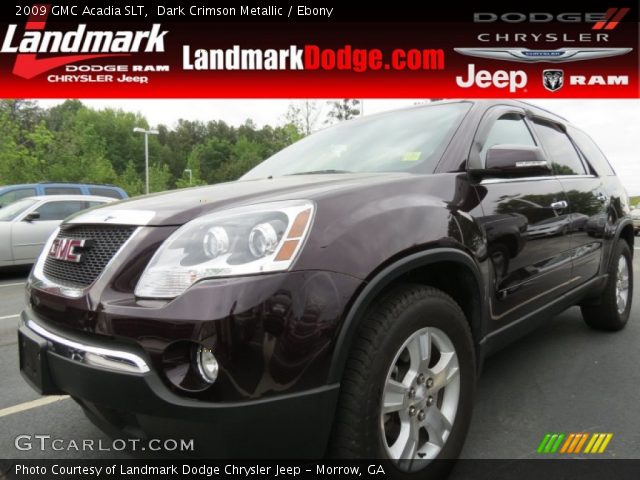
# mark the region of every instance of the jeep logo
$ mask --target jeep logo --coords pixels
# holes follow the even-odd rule
[[[474,63],[468,66],[467,78],[466,79],[461,76],[456,76],[456,82],[459,87],[464,88],[469,88],[475,85],[480,88],[488,88],[492,86],[502,89],[507,87],[511,93],[523,88],[527,85],[527,74],[522,70],[510,71],[498,70],[493,73],[486,70],[479,70],[476,74]]]

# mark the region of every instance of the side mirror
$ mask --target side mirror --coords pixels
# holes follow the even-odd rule
[[[34,211],[32,212],[31,212],[25,216],[24,221],[31,222],[40,218],[40,216],[39,212],[35,211]]]
[[[478,174],[482,176],[495,176],[518,177],[548,175],[551,173],[551,168],[546,158],[544,153],[539,147],[533,146],[502,144],[504,145],[495,145],[487,150],[485,165],[484,169],[472,171],[472,173]]]

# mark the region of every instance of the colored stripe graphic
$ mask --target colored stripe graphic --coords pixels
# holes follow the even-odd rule
[[[571,433],[567,438],[560,452],[560,453],[564,453],[563,454],[567,452],[568,448],[574,440],[576,436],[576,434],[575,433]]]
[[[537,453],[542,454],[553,454],[557,453],[564,454],[578,454],[582,452],[585,445],[584,453],[591,454],[600,454],[605,451],[613,436],[613,433],[571,433],[567,434],[563,433],[546,433],[537,448]]]
[[[602,21],[597,22],[593,25],[592,29],[595,30],[599,30],[604,28],[605,26],[614,15],[615,13],[618,9],[616,8],[610,8],[606,11],[605,15],[605,19]]]
[[[616,28],[618,24],[622,19],[630,10],[630,8],[610,8],[605,12],[605,16],[604,20],[596,22],[593,26],[591,30],[611,30]]]
[[[588,437],[588,434],[584,433],[582,435],[581,433],[581,438],[577,446],[574,453],[580,453],[581,450],[584,444]]]
[[[630,9],[631,8],[621,8],[615,16],[604,28],[606,30],[610,30],[615,29],[621,19],[627,14]]]

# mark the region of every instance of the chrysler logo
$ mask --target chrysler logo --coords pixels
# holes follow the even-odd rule
[[[557,63],[597,59],[623,55],[632,51],[632,48],[588,48],[584,47],[574,48],[562,48],[554,50],[537,50],[522,48],[501,48],[497,47],[489,48],[453,48],[458,53],[468,56],[510,61],[532,63],[542,62]]]
[[[90,246],[90,240],[69,238],[56,238],[53,243],[48,253],[49,257],[59,260],[78,263],[82,260],[82,252],[77,251],[80,249],[86,248]]]
[[[544,88],[552,92],[559,90],[563,86],[564,82],[564,74],[563,70],[548,69],[543,71],[543,84]]]

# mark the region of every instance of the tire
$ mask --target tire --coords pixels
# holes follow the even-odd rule
[[[624,328],[629,318],[633,294],[633,265],[631,251],[627,242],[620,239],[614,248],[608,273],[609,275],[607,283],[596,305],[587,305],[581,306],[582,315],[587,325],[594,329],[610,331],[617,331]],[[625,283],[624,265],[626,265],[626,296],[619,293],[624,291]]]
[[[394,471],[385,471],[388,478],[398,478],[438,478],[447,474],[454,462],[438,460],[457,458],[463,446],[471,417],[476,376],[474,346],[468,322],[458,304],[442,291],[429,287],[414,285],[406,285],[395,289],[375,304],[359,330],[344,372],[330,449],[330,455],[339,458],[390,459]],[[400,452],[404,444],[401,439],[417,431],[417,449],[412,460],[393,459],[392,452]],[[423,360],[418,370],[424,373],[423,377],[413,373],[416,355],[427,351],[419,347],[429,344],[429,355],[422,355]],[[382,415],[383,394],[392,413]],[[453,425],[449,429],[443,417]],[[429,461],[433,457],[439,461]]]

